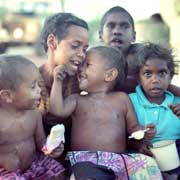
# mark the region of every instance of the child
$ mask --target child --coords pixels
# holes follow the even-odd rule
[[[41,149],[45,141],[45,136],[43,128],[42,123],[41,115],[38,110],[37,107],[39,103],[40,93],[40,89],[38,86],[37,82],[39,75],[38,68],[30,61],[21,56],[12,56],[0,55],[0,109],[1,121],[0,132],[1,136],[0,141],[0,179],[3,180],[7,179],[22,180],[27,180],[31,179],[36,180],[40,179],[45,180],[62,180],[63,178],[62,172],[64,171],[63,167],[56,161],[45,156],[41,153]]]
[[[76,76],[75,76],[78,69],[85,57],[86,50],[88,46],[88,26],[86,22],[70,13],[57,13],[47,18],[42,29],[41,38],[43,47],[47,54],[47,63],[43,64],[40,68],[40,72],[42,76],[42,78],[39,83],[42,90],[41,96],[41,103],[39,109],[44,113],[43,118],[45,129],[47,134],[49,134],[50,129],[54,124],[62,122],[61,118],[54,116],[48,112],[49,110],[49,96],[51,88],[53,81],[53,71],[56,66],[66,64],[68,70],[66,78],[63,82],[63,96],[67,97],[65,96],[75,93],[79,92],[79,89]],[[70,149],[69,145],[70,143],[71,121],[66,121],[69,122],[65,124],[65,146],[64,157],[66,152],[66,151]],[[63,155],[61,161],[63,164],[64,162]]]
[[[116,47],[122,51],[125,57],[128,55],[128,50],[134,42],[136,37],[136,34],[134,26],[134,21],[131,15],[123,8],[119,6],[115,6],[115,7],[110,8],[103,16],[101,20],[100,25],[99,35],[100,41],[107,45],[114,47]],[[137,81],[134,75],[134,79],[127,77],[126,81],[128,81],[128,83],[124,84],[123,87],[118,84],[116,85],[115,89],[124,91],[128,93],[133,91],[134,93],[137,82]],[[180,96],[180,87],[174,86],[175,85],[171,85],[167,88],[177,96]],[[129,83],[129,81],[131,82],[133,83]],[[134,84],[134,86],[131,85]]]
[[[141,50],[137,56],[136,67],[139,86],[136,87],[136,92],[129,95],[135,109],[138,119],[139,123],[144,126],[147,124],[152,123],[156,125],[157,132],[155,136],[152,140],[152,142],[155,142],[163,140],[175,140],[179,145],[180,133],[180,122],[178,116],[180,116],[180,97],[174,96],[171,92],[167,91],[169,85],[174,74],[174,66],[173,57],[171,51],[158,45],[152,44],[150,43],[145,45]],[[180,176],[180,170],[175,172]],[[180,147],[177,146],[178,150],[180,154]]]
[[[117,49],[111,47],[97,46],[87,51],[86,60],[78,77],[80,89],[89,93],[85,95],[74,94],[64,99],[62,95],[62,82],[67,74],[67,70],[66,66],[60,66],[55,69],[54,74],[54,80],[51,92],[50,101],[50,111],[54,114],[63,117],[67,117],[72,115],[72,134],[71,145],[72,151],[68,153],[68,154],[76,180],[85,179],[91,179],[106,180],[115,179],[115,176],[121,177],[124,180],[133,178],[135,179],[141,176],[149,178],[161,179],[160,173],[154,160],[147,156],[135,154],[127,155],[126,153],[126,137],[133,132],[142,128],[137,123],[135,115],[130,101],[127,95],[122,92],[113,92],[112,89],[116,82],[122,83],[125,78],[125,74],[124,70],[125,66],[125,61],[120,51]],[[150,164],[155,169],[154,173],[149,170],[145,175],[141,170],[145,171]],[[139,175],[138,175],[134,172],[139,172]]]
[[[49,96],[51,88],[53,81],[53,71],[55,67],[59,65],[66,64],[68,71],[68,75],[64,81],[63,86],[64,86],[63,91],[63,95],[67,96],[73,92],[79,92],[79,87],[78,89],[77,81],[75,76],[78,69],[80,65],[83,61],[85,57],[85,53],[88,46],[88,26],[86,22],[70,13],[57,13],[47,18],[42,29],[41,36],[42,44],[47,55],[47,63],[43,64],[40,68],[40,72],[42,76],[46,89],[49,93],[43,92],[45,93],[41,95]],[[46,97],[44,97],[45,101],[42,101],[40,108],[43,111],[48,112],[48,105]]]

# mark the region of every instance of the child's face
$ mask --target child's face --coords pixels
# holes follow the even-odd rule
[[[23,81],[17,89],[18,90],[13,91],[13,98],[12,102],[17,109],[21,110],[36,109],[38,106],[40,102],[40,93],[41,91],[39,85],[38,87],[38,82],[39,74],[38,70],[31,67],[28,67],[26,73],[24,76],[24,80]]]
[[[139,75],[139,79],[140,83],[143,88],[145,94],[151,103],[152,102],[158,103],[160,99],[160,101],[164,99],[164,91],[167,90],[171,80],[170,72],[165,61],[158,59],[150,59],[146,61],[145,65],[144,65],[140,68]]]
[[[85,62],[82,67],[81,67],[79,76],[78,77],[79,82],[79,86],[81,90],[84,90],[88,92],[101,92],[104,85],[104,79],[106,70],[105,65],[101,59],[102,58],[98,53],[92,52],[88,52],[86,58]]]
[[[88,31],[84,28],[79,26],[73,25],[69,27],[66,37],[57,44],[57,48],[55,49],[54,56],[55,65],[59,65],[66,64],[67,69],[67,73],[70,75],[74,75],[76,74],[79,67],[82,63],[84,61],[85,57],[86,50],[88,46]]]
[[[130,45],[135,39],[135,33],[132,25],[129,18],[128,17],[125,13],[111,13],[107,18],[102,31],[100,34],[100,39],[107,45],[109,45],[113,47],[116,47],[124,52],[128,49]]]

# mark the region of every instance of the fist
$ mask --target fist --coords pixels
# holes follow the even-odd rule
[[[64,80],[67,75],[67,69],[65,65],[58,65],[60,66],[56,66],[53,73],[55,81],[56,80],[60,80],[60,81]]]

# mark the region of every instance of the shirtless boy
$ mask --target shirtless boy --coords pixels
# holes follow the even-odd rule
[[[31,179],[36,180],[40,178],[43,180],[62,180],[62,173],[64,169],[59,163],[52,159],[45,156],[41,153],[41,149],[46,140],[42,123],[41,115],[37,108],[39,103],[40,95],[40,89],[37,83],[39,77],[39,73],[38,69],[32,62],[21,56],[5,55],[1,55],[0,58],[0,114],[1,118],[0,135],[0,180],[27,180]]]
[[[116,82],[123,83],[125,76],[125,60],[121,52],[113,47],[99,46],[100,47],[95,47],[88,50],[85,62],[80,71],[79,77],[78,77],[80,89],[89,93],[86,95],[73,94],[64,99],[62,95],[62,82],[66,75],[66,66],[59,66],[55,68],[54,75],[54,80],[51,92],[50,101],[50,112],[58,116],[65,117],[72,116],[72,132],[71,145],[72,151],[68,153],[68,154],[76,180],[85,179],[110,180],[119,177],[124,180],[130,177],[135,177],[135,173],[138,169],[145,168],[145,162],[139,163],[138,157],[143,156],[143,158],[151,158],[138,154],[131,155],[122,154],[126,152],[126,137],[135,131],[143,128],[138,125],[130,100],[126,94],[122,92],[111,92]],[[159,170],[154,174],[147,177],[151,179],[154,177],[161,179],[160,171]],[[148,132],[145,136],[148,137]]]

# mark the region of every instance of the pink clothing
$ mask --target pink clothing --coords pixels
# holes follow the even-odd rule
[[[56,177],[61,174],[64,170],[63,166],[61,165],[56,161],[55,160],[43,155],[44,154],[37,154],[36,158],[33,162],[30,168],[28,169],[24,172],[23,173],[18,170],[15,172],[9,172],[2,168],[0,168],[0,180],[49,180],[54,177]]]
[[[94,164],[104,166],[113,171],[116,176],[122,178],[123,180],[134,179],[139,179],[144,178],[142,179],[157,180],[162,180],[162,178],[160,170],[157,165],[154,159],[148,156],[146,156],[142,154],[136,154],[132,153],[126,154],[119,154],[110,152],[94,151],[96,152],[88,151],[73,151],[68,153],[68,157],[70,161],[72,166],[79,162],[90,162]]]

